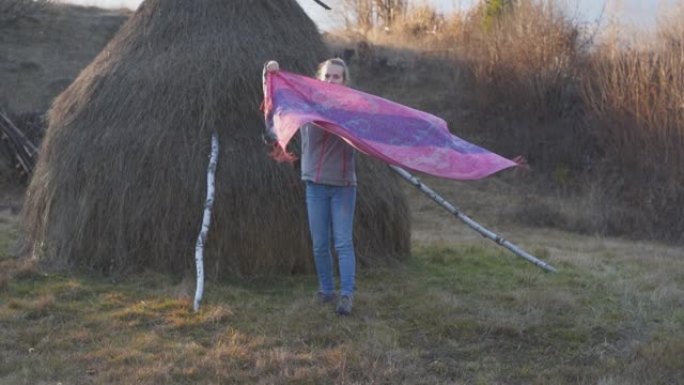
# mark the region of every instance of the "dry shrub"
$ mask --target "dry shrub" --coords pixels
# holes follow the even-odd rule
[[[672,14],[672,20],[661,22],[657,43],[646,49],[620,49],[610,45],[601,47],[592,55],[589,68],[584,77],[584,96],[596,125],[601,126],[600,139],[605,155],[602,171],[602,177],[613,184],[614,198],[623,202],[638,213],[644,219],[639,221],[643,232],[659,238],[681,239],[684,227],[684,134],[684,29],[681,25],[682,7]]]
[[[75,266],[105,272],[122,272],[143,267],[180,273],[194,265],[194,247],[202,216],[211,133],[216,130],[221,144],[213,219],[205,253],[205,269],[209,275],[290,273],[313,270],[302,184],[294,167],[271,160],[261,138],[264,123],[258,108],[261,98],[261,69],[267,59],[278,59],[284,69],[311,74],[317,63],[328,55],[314,24],[295,1],[146,0],[99,55],[54,102],[36,170],[28,190],[23,215],[26,235],[24,249],[54,267]],[[407,255],[410,246],[406,202],[388,168],[361,158],[359,165],[359,199],[355,232],[360,258],[368,263]]]
[[[575,65],[578,33],[576,28],[551,1],[524,0],[518,2],[510,12],[503,14],[489,27],[479,23],[477,18],[471,20],[470,28],[474,28],[472,35],[474,40],[466,47],[468,58],[473,61],[473,71],[479,85],[497,88],[496,93],[485,95],[489,102],[505,103],[520,110],[521,113],[536,112],[538,116],[550,108],[563,109],[562,90],[568,77],[573,75],[571,68]]]
[[[416,93],[434,94],[446,89],[453,89],[443,101],[451,103],[449,109],[434,111],[449,119],[460,100],[466,99],[464,107],[477,113],[477,132],[468,134],[485,140],[482,144],[506,155],[525,154],[537,170],[552,172],[559,168],[582,169],[594,154],[593,139],[583,123],[581,99],[577,78],[578,67],[582,62],[580,35],[577,27],[552,0],[520,0],[497,15],[485,15],[485,8],[476,8],[469,13],[444,16],[430,6],[412,7],[388,29],[376,29],[367,33],[366,37],[374,48],[374,59],[369,69],[378,73],[398,68],[413,74],[427,67],[431,76],[439,75],[440,90],[413,88]]]
[[[449,46],[443,43],[447,41],[447,30],[453,29],[449,19],[428,4],[415,7],[410,7],[406,11],[396,15],[391,24],[360,31],[351,25],[347,25],[346,29],[336,31],[328,36],[328,41],[333,47],[343,45],[348,47],[353,45],[356,53],[356,59],[363,64],[369,64],[373,60],[381,60],[390,66],[400,63],[401,67],[406,67],[407,57],[412,59],[425,53],[446,50]],[[341,38],[342,42],[333,40]]]
[[[413,8],[396,19],[391,28],[394,31],[405,37],[417,39],[422,39],[440,35],[445,24],[444,16],[437,12],[434,7],[427,5],[422,5]]]
[[[514,3],[511,9],[495,17],[481,15],[482,9],[468,18],[463,34],[462,55],[467,63],[465,80],[476,101],[476,107],[486,119],[499,118],[496,129],[488,129],[496,139],[492,144],[492,148],[505,154],[525,154],[537,170],[553,172],[557,167],[581,168],[577,160],[582,159],[586,148],[587,134],[582,128],[580,99],[576,85],[576,69],[580,62],[579,37],[578,29],[573,23],[553,1],[543,0],[522,0]]]

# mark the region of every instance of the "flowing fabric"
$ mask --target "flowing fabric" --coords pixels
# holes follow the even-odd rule
[[[264,110],[268,128],[275,137],[280,148],[284,152],[289,141],[300,127],[307,123],[313,123],[344,139],[361,152],[394,165],[440,177],[459,180],[469,180],[480,179],[509,167],[516,166],[514,162],[461,139],[451,134],[444,120],[433,115],[372,95],[346,87],[283,71],[268,72],[264,81]]]

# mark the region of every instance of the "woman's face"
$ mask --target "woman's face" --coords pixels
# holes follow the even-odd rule
[[[330,83],[337,84],[344,84],[345,79],[344,78],[344,68],[338,64],[328,63],[324,65],[321,71],[320,80]]]

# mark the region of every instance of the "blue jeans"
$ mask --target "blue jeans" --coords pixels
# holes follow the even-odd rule
[[[306,182],[306,198],[310,232],[312,237],[314,258],[319,282],[319,292],[326,294],[334,293],[333,262],[331,251],[331,234],[338,257],[340,277],[340,294],[352,296],[355,286],[355,268],[356,262],[353,241],[353,224],[356,195],[356,186],[335,186]]]

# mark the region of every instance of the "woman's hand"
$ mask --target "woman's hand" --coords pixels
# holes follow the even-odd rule
[[[277,61],[270,60],[267,64],[266,63],[265,70],[268,72],[275,72],[279,71],[279,65]]]

